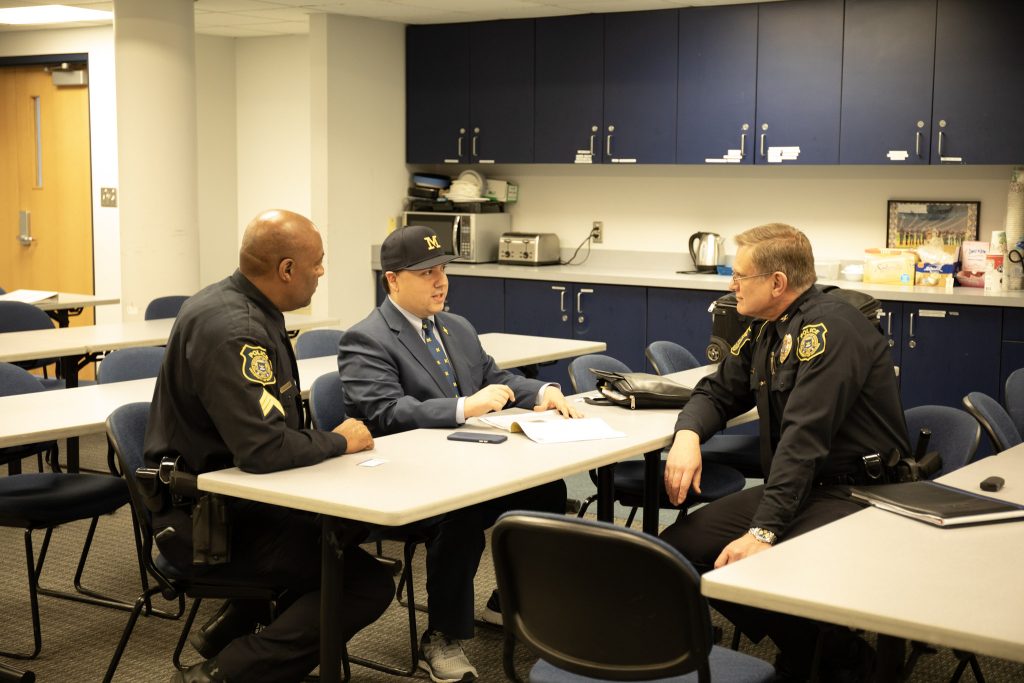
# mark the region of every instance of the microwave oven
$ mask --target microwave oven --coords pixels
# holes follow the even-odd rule
[[[511,215],[506,213],[455,213],[433,212],[405,212],[403,216],[403,226],[420,225],[430,227],[437,233],[439,242],[446,253],[458,256],[457,262],[472,263],[483,263],[496,262],[498,258],[498,248],[501,235],[511,230]]]

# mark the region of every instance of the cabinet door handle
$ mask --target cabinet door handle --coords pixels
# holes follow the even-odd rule
[[[612,143],[612,134],[608,134],[606,138],[606,156],[610,159],[612,155],[611,147]]]
[[[887,318],[887,336],[892,337],[892,313],[890,312],[885,314]]]
[[[921,158],[920,144],[921,146],[921,131],[916,131],[915,134],[915,153],[917,157]]]
[[[944,131],[940,130],[938,134],[938,153],[940,160],[943,155],[943,151]]]
[[[740,157],[741,159],[745,158],[745,148],[747,133],[743,132],[740,137],[740,153],[741,151]]]
[[[582,303],[582,294],[592,294],[595,290],[588,288],[584,288],[577,291],[576,304],[577,314],[583,314]]]
[[[471,141],[471,157],[478,157],[477,149],[477,145],[478,135],[474,134]]]
[[[551,289],[560,293],[560,313],[566,313],[565,302],[565,292],[566,288],[563,286],[552,286]]]
[[[766,158],[765,147],[766,137],[766,133],[762,133],[760,136],[760,154],[762,158]]]
[[[457,139],[457,158],[461,158],[463,154],[463,136],[459,135]]]
[[[909,319],[909,337],[914,337],[914,314],[910,312]]]

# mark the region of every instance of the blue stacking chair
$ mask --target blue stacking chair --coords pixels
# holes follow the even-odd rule
[[[738,470],[748,478],[764,479],[764,473],[761,466],[759,436],[755,434],[721,433],[712,437],[701,447],[702,457],[705,462],[713,462],[732,467]],[[696,368],[702,365],[693,354],[684,347],[671,341],[662,340],[653,342],[645,349],[645,354],[659,376]]]
[[[337,356],[340,342],[344,330],[336,329],[316,329],[303,332],[295,341],[295,354],[297,359],[303,359],[327,356]]]
[[[1007,378],[1004,389],[1004,404],[1007,412],[1010,416],[1019,433],[1024,437],[1024,368],[1013,371]]]
[[[381,539],[396,540],[404,543],[404,563],[396,595],[401,603],[403,586],[407,592],[406,603],[408,614],[411,661],[409,668],[401,668],[357,657],[348,657],[353,662],[394,675],[408,676],[416,671],[419,658],[418,653],[416,608],[412,577],[412,561],[417,543],[426,543],[427,537],[424,531],[400,528],[380,527],[372,531],[367,541],[376,543],[378,558],[388,562],[396,562],[382,557]],[[344,386],[338,373],[329,373],[317,377],[310,387],[309,402],[313,427],[322,430],[332,430],[344,421],[347,417],[344,405]]]
[[[165,347],[137,347],[116,350],[106,354],[99,365],[97,380],[98,384],[105,384],[154,377],[158,376],[165,352]]]
[[[994,399],[983,392],[971,392],[962,399],[965,410],[977,421],[991,442],[995,452],[1001,452],[1024,441],[1013,420],[1005,408]]]
[[[144,320],[172,318],[176,317],[182,305],[189,297],[184,295],[170,295],[156,298],[151,301],[147,306],[144,312]]]
[[[702,491],[699,495],[691,491],[682,506],[675,506],[669,501],[663,486],[659,486],[659,508],[684,510],[691,504],[709,502],[743,489],[745,484],[745,477],[737,469],[714,462],[704,462],[702,471],[701,484]],[[615,501],[631,509],[626,522],[627,527],[631,526],[638,508],[643,505],[643,495],[645,462],[636,460],[628,460],[615,464],[613,479]],[[575,394],[596,390],[597,379],[590,368],[615,372],[630,372],[629,368],[615,358],[600,354],[591,354],[575,358],[569,365],[569,376]],[[580,508],[579,516],[583,517],[591,502],[596,498],[596,494],[589,497]],[[591,470],[590,475],[596,486],[598,472]],[[663,478],[665,464],[662,460],[659,471]]]
[[[0,464],[6,464],[10,475],[20,474],[22,460],[33,455],[37,456],[39,473],[44,471],[43,454],[50,463],[57,463],[58,446],[56,441],[47,441],[30,444],[0,448]],[[10,396],[45,391],[44,387],[38,378],[22,368],[9,363],[0,362],[0,396]]]
[[[33,305],[17,301],[0,301],[0,333],[24,331],[53,329],[54,323],[47,313]],[[59,358],[47,358],[18,361],[14,364],[27,370],[43,369],[43,384],[46,389],[60,388],[64,383],[48,377],[48,366],[58,364]]]
[[[538,512],[509,512],[500,517],[492,533],[492,552],[504,619],[505,641],[503,664],[509,680],[520,681],[514,665],[514,646],[519,641],[540,658],[529,672],[529,683],[577,683],[609,681],[657,681],[661,683],[691,683],[717,681],[759,683],[775,680],[775,670],[768,662],[714,645],[709,606],[700,591],[700,576],[685,557],[672,547],[653,536],[609,524]],[[579,566],[594,567],[600,571],[579,572]]]

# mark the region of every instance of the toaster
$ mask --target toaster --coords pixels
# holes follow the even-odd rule
[[[498,254],[498,262],[506,264],[535,265],[558,264],[560,259],[559,241],[557,235],[549,233],[506,232],[499,237]]]

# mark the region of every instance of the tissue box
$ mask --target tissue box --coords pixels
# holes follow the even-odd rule
[[[915,283],[915,275],[916,257],[913,252],[894,250],[869,249],[865,251],[864,270],[863,281],[867,283],[911,285]]]
[[[934,264],[918,262],[915,267],[915,284],[921,286],[929,286],[946,287],[946,280],[953,280],[957,269],[957,264],[953,263],[949,264]]]
[[[485,193],[485,197],[504,203],[513,203],[518,201],[518,185],[507,181],[494,179],[488,179]]]

